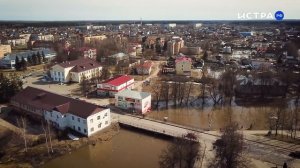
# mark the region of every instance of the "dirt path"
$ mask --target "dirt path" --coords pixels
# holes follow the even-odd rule
[[[152,78],[157,77],[157,76],[159,72],[160,71],[159,66],[161,62],[162,61],[155,61],[153,67],[154,71],[145,79],[141,81],[136,81],[134,88],[139,91],[142,91],[142,86],[144,82]]]

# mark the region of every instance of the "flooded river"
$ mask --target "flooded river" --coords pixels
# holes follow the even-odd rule
[[[126,168],[158,168],[159,155],[161,154],[161,150],[165,148],[170,142],[170,141],[141,133],[136,132],[125,129],[121,129],[119,134],[114,137],[111,141],[99,143],[94,146],[87,146],[80,149],[71,153],[55,159],[45,164],[42,168]]]

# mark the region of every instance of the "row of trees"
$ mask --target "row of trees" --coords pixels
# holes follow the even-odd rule
[[[111,73],[108,69],[107,67],[103,67],[102,71],[101,72],[97,72],[91,75],[93,76],[89,79],[84,75],[81,77],[81,81],[79,85],[80,85],[80,90],[82,94],[82,95],[87,96],[87,95],[95,85],[101,82],[101,81],[109,79],[111,77]]]
[[[243,135],[238,132],[238,127],[236,123],[231,123],[225,127],[224,131],[220,138],[213,143],[214,154],[214,158],[209,158],[208,163],[205,167],[214,168],[244,168],[251,167],[249,160],[245,155],[245,151],[244,150],[246,146],[244,142]],[[165,149],[161,152],[159,164],[161,168],[175,168],[173,167],[182,168],[193,168],[196,162],[198,162],[202,168],[203,163],[206,153],[206,144],[204,147],[200,145],[198,137],[194,133],[189,133],[181,137],[175,138],[173,142]]]
[[[15,63],[15,69],[19,71],[22,70],[26,70],[28,65],[30,66],[42,64],[44,62],[46,62],[46,60],[44,52],[43,51],[40,55],[40,52],[37,52],[37,54],[33,53],[32,55],[27,57],[27,62],[23,56],[21,60],[20,60],[18,56],[16,56]]]
[[[0,102],[3,103],[8,102],[10,99],[12,97],[22,89],[23,82],[19,79],[19,77],[14,74],[13,74],[6,76],[2,73],[0,73]]]
[[[191,98],[191,93],[198,93],[198,98],[202,100],[203,106],[206,102],[206,98],[209,97],[213,100],[214,104],[227,103],[231,104],[232,100],[234,96],[234,90],[236,79],[234,71],[228,69],[217,81],[217,79],[210,77],[204,73],[203,77],[198,81],[198,83],[190,81],[189,79],[180,77],[172,78],[172,81],[164,80],[158,81],[154,81],[151,89],[157,105],[159,101],[164,100],[167,107],[169,103],[169,100],[173,100],[173,103],[175,106],[180,105],[189,105]]]

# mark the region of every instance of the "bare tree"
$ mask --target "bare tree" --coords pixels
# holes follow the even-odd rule
[[[155,80],[156,81],[152,80],[151,83],[152,81],[151,88],[151,92],[153,96],[154,97],[155,97],[156,104],[156,108],[158,108],[159,103],[161,95],[162,83],[161,81]]]
[[[17,117],[17,123],[20,128],[22,128],[22,132],[21,135],[23,138],[24,142],[25,152],[29,151],[28,150],[27,144],[26,133],[26,121],[22,115],[19,120]],[[20,120],[22,121],[19,121]]]
[[[164,149],[160,157],[160,159],[159,163],[161,168],[172,168],[176,167],[181,168],[193,168],[196,161],[200,159],[200,144],[198,143],[198,139],[195,134],[191,133],[186,134],[188,135],[184,135],[181,137],[175,138],[173,143],[166,148],[168,149]]]
[[[44,133],[46,144],[48,155],[50,155],[50,151],[48,143],[47,132],[45,125],[44,126],[44,121],[42,121],[42,126]]]
[[[226,126],[224,131],[220,139],[217,140],[214,144],[215,155],[214,159],[210,162],[209,167],[210,168],[243,168],[250,167],[248,159],[244,156],[244,152],[243,150],[244,146],[243,135],[237,132],[238,127],[236,123],[232,123],[227,126]]]

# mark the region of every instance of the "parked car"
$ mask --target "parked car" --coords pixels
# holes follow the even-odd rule
[[[80,139],[74,135],[70,133],[69,132],[68,136],[71,140],[78,141]]]

